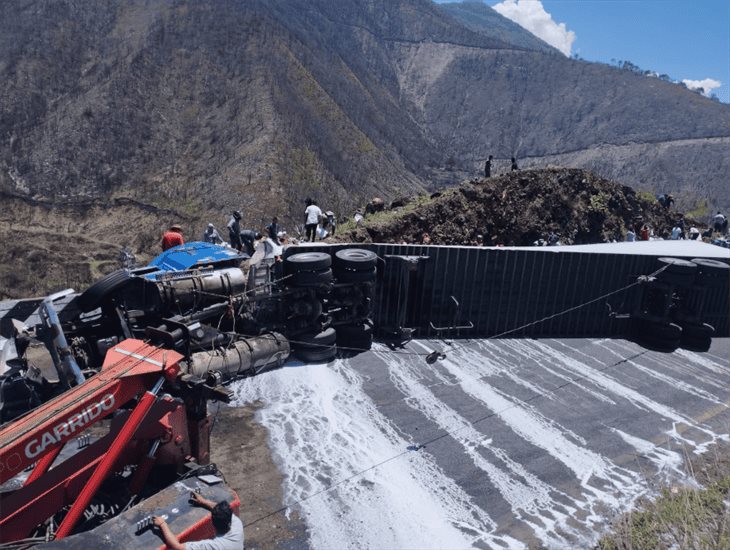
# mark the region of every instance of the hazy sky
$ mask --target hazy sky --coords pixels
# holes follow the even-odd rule
[[[708,91],[715,94],[724,102],[730,102],[730,0],[504,0],[500,2],[489,0],[485,2],[505,16],[514,20],[567,55],[577,54],[586,60],[610,63],[612,59],[630,61],[643,69],[669,75],[673,80],[684,81],[691,87],[701,85]]]

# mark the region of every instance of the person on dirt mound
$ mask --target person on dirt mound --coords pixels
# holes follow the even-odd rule
[[[276,245],[279,245],[280,243],[278,235],[280,231],[280,227],[278,223],[278,217],[274,216],[271,223],[265,227],[268,233],[268,237],[274,241]]]
[[[214,244],[222,244],[223,240],[215,227],[212,223],[209,223],[206,228],[203,235],[203,242]]]
[[[227,225],[229,232],[229,238],[230,246],[241,252],[243,245],[240,238],[240,222],[242,218],[241,212],[235,209]]]
[[[511,171],[515,171],[519,170],[516,158],[514,157],[515,156],[511,157]]]
[[[680,237],[680,239],[684,239],[686,238],[685,231],[685,221],[684,216],[680,214],[676,224],[676,226],[680,228],[681,232]]]
[[[719,211],[713,218],[713,226],[715,231],[722,234],[723,230],[727,228],[727,221],[724,215]]]
[[[184,244],[184,238],[183,238],[181,226],[177,224],[172,224],[167,231],[163,234],[161,243],[161,247],[163,252],[167,250],[176,246]]]
[[[240,231],[240,239],[244,250],[249,256],[253,256],[255,249],[255,242],[262,238],[262,234],[253,230],[244,229]]]
[[[306,203],[307,205],[305,211],[305,231],[306,239],[310,242],[314,242],[316,239],[317,229],[319,222],[323,215],[321,210],[317,205],[315,200],[307,199]]]
[[[485,178],[489,178],[491,177],[491,173],[493,157],[492,155],[489,155],[488,159],[485,163],[484,172],[485,174]]]

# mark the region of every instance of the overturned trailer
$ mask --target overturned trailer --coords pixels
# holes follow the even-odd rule
[[[149,529],[149,513],[167,513],[180,540],[192,540],[211,531],[206,515],[187,503],[188,489],[200,489],[237,505],[237,496],[221,482],[209,460],[209,400],[228,401],[227,382],[281,365],[292,353],[302,361],[327,362],[340,353],[354,354],[369,349],[375,335],[394,347],[413,337],[632,337],[648,347],[670,352],[680,346],[701,351],[709,349],[713,336],[728,336],[730,269],[723,250],[709,245],[649,248],[633,242],[634,248],[486,248],[389,245],[290,247],[281,261],[251,262],[226,248],[194,242],[163,254],[145,268],[111,273],[80,294],[62,292],[43,299],[0,304],[0,328],[5,339],[0,386],[0,482],[10,483],[0,495],[0,541],[93,547],[110,540],[137,547],[155,545],[160,541]],[[43,366],[31,352],[40,340],[52,359]],[[83,433],[82,448],[72,453],[67,442]],[[102,433],[91,433],[91,443],[87,431],[103,423]]]

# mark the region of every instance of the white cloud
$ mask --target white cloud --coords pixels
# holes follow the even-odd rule
[[[550,14],[546,12],[540,0],[504,0],[492,7],[499,13],[515,22],[560,51],[566,56],[570,56],[572,45],[576,38],[575,32],[567,30],[565,23],[556,23]]]
[[[721,82],[711,78],[707,78],[702,80],[693,80],[685,79],[681,81],[690,89],[694,90],[701,89],[705,90],[703,92],[704,95],[709,97],[713,89],[723,86]]]

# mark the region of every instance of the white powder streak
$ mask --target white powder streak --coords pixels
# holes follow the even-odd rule
[[[699,454],[705,452],[707,448],[719,439],[730,440],[726,434],[717,434],[686,416],[681,414],[672,408],[657,402],[633,389],[623,385],[613,378],[543,343],[535,343],[542,351],[579,375],[591,380],[598,385],[629,401],[638,408],[658,414],[673,421],[673,428],[665,432],[671,437],[694,447],[694,453]],[[682,435],[677,428],[680,423],[689,426],[703,433],[710,440],[703,442],[694,441]],[[564,343],[555,341],[562,346],[567,347]],[[578,351],[570,348],[572,352]]]
[[[684,478],[683,465],[683,458],[679,453],[659,447],[648,441],[631,435],[616,428],[611,428],[612,431],[621,437],[624,441],[635,449],[642,457],[647,459],[654,464],[660,474],[669,470],[673,473]],[[677,476],[673,475],[664,475],[665,479],[670,479]]]
[[[456,411],[442,402],[421,383],[419,373],[421,366],[399,356],[393,357],[386,354],[379,355],[388,365],[390,377],[396,387],[405,395],[418,394],[419,398],[405,400],[409,405],[437,424],[440,429],[449,432],[478,469],[484,472],[510,506],[516,518],[528,523],[537,537],[544,543],[552,545],[565,544],[565,539],[559,536],[556,530],[575,533],[568,523],[575,515],[580,506],[569,497],[550,486],[528,471],[520,464],[512,460],[504,450],[494,447],[491,440],[477,430]],[[488,451],[507,468],[503,470],[487,460],[482,454]]]
[[[269,431],[272,449],[280,459],[280,466],[284,474],[284,501],[289,505],[404,451],[409,444],[379,412],[362,388],[361,380],[344,360],[332,364],[287,368],[243,381],[234,386],[238,405],[262,399],[268,404],[260,412],[261,422]],[[518,548],[524,545],[509,537],[492,535],[496,525],[454,481],[447,477],[432,461],[427,453],[419,452],[397,458],[300,504],[310,531],[312,548],[467,548],[479,540],[492,547]]]

